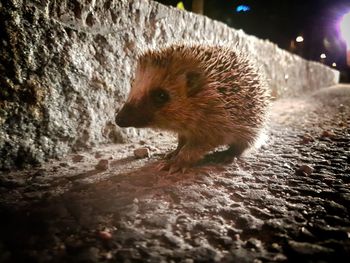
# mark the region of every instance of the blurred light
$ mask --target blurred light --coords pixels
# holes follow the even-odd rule
[[[326,58],[326,54],[322,53],[320,56],[321,59],[325,59]]]
[[[185,10],[185,9],[184,5],[182,1],[181,1],[177,3],[177,8],[181,10]]]
[[[293,40],[291,40],[290,45],[290,50],[293,51],[296,49],[295,41]]]
[[[350,46],[350,12],[349,12],[343,16],[340,23],[340,31],[343,39],[345,40],[346,44]]]
[[[347,64],[350,68],[350,12],[347,12],[342,18],[340,22],[340,32],[344,41],[345,41],[346,45],[346,58]]]
[[[336,67],[337,65],[334,61],[332,64],[332,67]]]
[[[246,12],[250,11],[251,8],[247,5],[239,5],[236,7],[236,11],[237,13],[242,12]]]
[[[331,49],[331,43],[327,38],[323,38],[323,45],[327,50]]]
[[[300,42],[299,43],[304,41],[304,38],[302,36],[298,36],[296,39],[296,42]]]

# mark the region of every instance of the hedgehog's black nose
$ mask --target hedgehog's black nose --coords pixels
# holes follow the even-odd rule
[[[118,114],[116,117],[115,121],[118,126],[121,127],[127,127],[127,125],[124,119]]]
[[[121,127],[133,127],[138,128],[147,127],[150,123],[152,119],[152,111],[148,110],[148,109],[145,105],[141,104],[139,104],[135,105],[130,103],[126,103],[118,113],[115,119],[116,124]]]
[[[130,127],[129,123],[128,122],[128,113],[130,110],[128,105],[124,105],[120,111],[118,113],[115,119],[116,124],[120,127]]]

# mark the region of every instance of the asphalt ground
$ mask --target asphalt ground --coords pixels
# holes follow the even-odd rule
[[[180,173],[169,175],[156,169],[162,154],[175,147],[175,139],[166,134],[152,133],[148,138],[118,145],[108,145],[83,152],[69,155],[59,160],[53,160],[40,167],[19,171],[6,172],[0,175],[0,262],[214,262],[350,262],[350,86],[338,85],[296,98],[287,98],[278,100],[272,104],[267,143],[258,150],[230,163],[224,164],[216,160],[215,154],[207,156],[201,164],[184,174]],[[148,158],[136,158],[133,150],[142,148]]]

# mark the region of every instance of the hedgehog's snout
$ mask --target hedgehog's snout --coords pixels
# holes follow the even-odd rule
[[[128,112],[130,111],[130,107],[126,105],[125,105],[121,108],[117,114],[116,118],[115,119],[116,124],[121,127],[129,127],[130,125],[128,123]]]
[[[130,103],[126,103],[118,113],[115,119],[116,124],[120,127],[132,127],[139,128],[148,126],[150,124],[152,117],[151,111],[147,111],[147,108],[143,107],[146,105],[135,105]]]

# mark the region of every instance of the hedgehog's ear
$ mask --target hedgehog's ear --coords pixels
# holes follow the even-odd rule
[[[199,92],[203,86],[203,78],[201,73],[197,71],[191,71],[186,73],[187,94],[188,97],[193,96]]]

